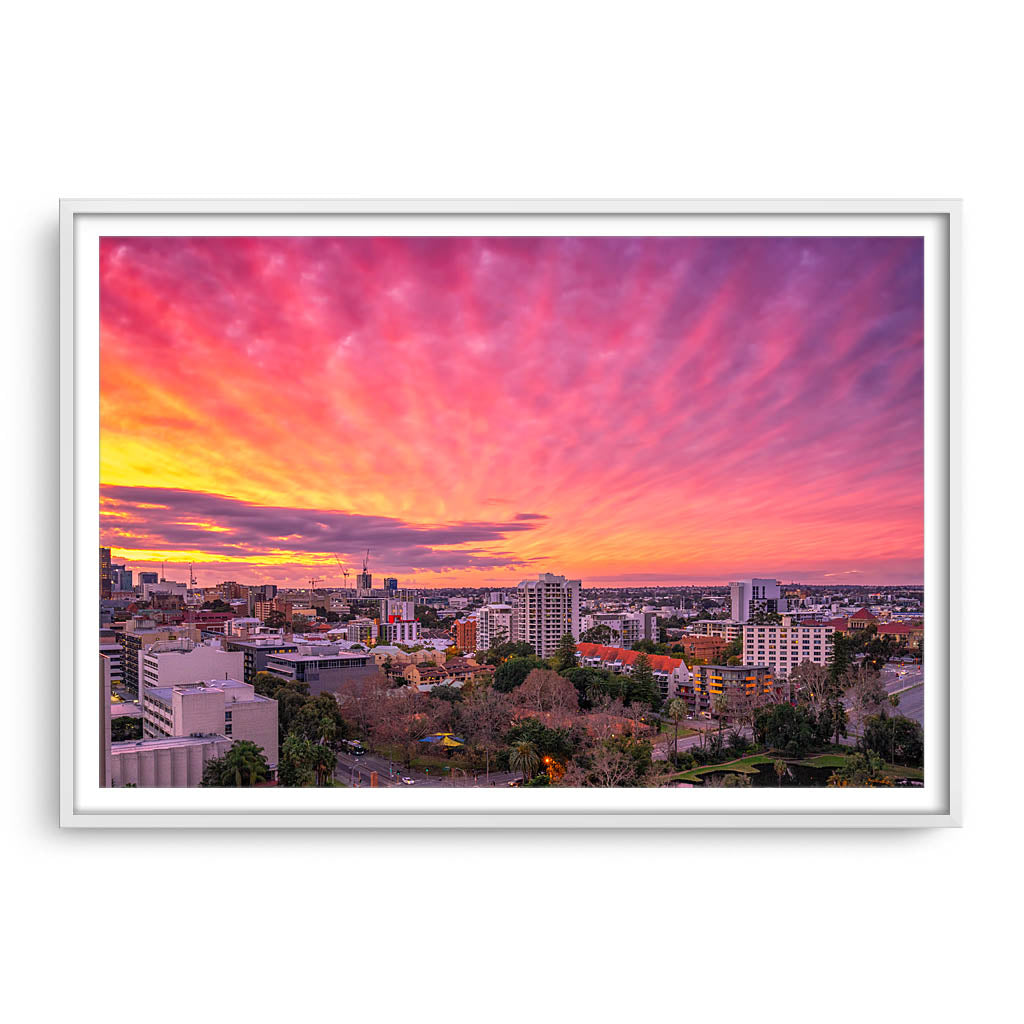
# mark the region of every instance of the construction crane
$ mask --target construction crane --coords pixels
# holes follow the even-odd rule
[[[350,570],[342,564],[339,556],[336,553],[334,556],[344,578],[344,588],[348,590],[347,582],[350,574]]]
[[[370,549],[367,549],[366,554],[363,561],[363,572],[365,575],[368,571],[368,560],[370,552]]]
[[[309,593],[310,607],[314,608],[313,596],[315,585],[322,581],[322,578],[314,577],[309,579],[309,586],[310,588]]]

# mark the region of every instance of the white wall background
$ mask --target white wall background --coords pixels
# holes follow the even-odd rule
[[[1021,900],[1019,860],[1021,678],[1007,671],[1015,623],[997,617],[1020,603],[1002,581],[1020,578],[1021,195],[1019,6],[999,3],[600,3],[227,3],[21,3],[5,10],[2,83],[3,198],[0,332],[7,366],[3,413],[8,454],[4,582],[27,600],[7,602],[5,623],[39,659],[7,661],[4,758],[6,819],[5,1003],[47,1020],[87,1006],[164,1022],[188,1013],[208,1019],[435,1020],[745,1019],[926,1020],[940,1014],[989,1020],[1012,1012]],[[941,832],[630,835],[59,834],[56,826],[56,694],[48,612],[56,579],[56,473],[57,197],[64,196],[795,197],[963,197],[965,201],[965,471],[966,828]],[[195,970],[199,954],[234,961],[246,984],[231,981],[233,969]]]

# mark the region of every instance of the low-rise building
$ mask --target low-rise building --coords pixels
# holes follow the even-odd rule
[[[677,639],[676,644],[682,647],[685,655],[694,660],[704,662],[712,662],[719,658],[731,642],[722,636],[707,636],[684,634]]]
[[[244,663],[243,653],[225,650],[217,640],[201,644],[189,639],[162,640],[145,646],[139,656],[139,673],[143,687],[167,686],[206,679],[231,678],[242,679]]]
[[[257,673],[267,671],[268,658],[273,655],[298,651],[298,645],[293,642],[285,642],[282,634],[278,633],[264,636],[256,635],[238,639],[229,637],[224,640],[224,648],[231,652],[241,652],[243,660],[242,680],[248,684],[254,684]]]
[[[222,735],[199,737],[179,736],[113,743],[110,749],[110,786],[118,788],[130,785],[142,788],[196,787],[200,785],[205,765],[209,760],[223,756],[230,748],[233,741]]]
[[[145,689],[142,701],[143,739],[196,736],[201,737],[222,736],[231,741],[248,740],[263,748],[264,755],[272,770],[276,769],[278,758],[278,709],[276,701],[256,694],[253,687],[235,678]]]
[[[716,697],[725,697],[731,712],[737,712],[749,702],[773,694],[774,678],[771,669],[764,665],[750,666],[698,665],[693,668],[692,685],[683,693],[684,699],[688,699],[696,712],[713,710]]]
[[[296,651],[268,656],[266,670],[287,679],[308,685],[310,694],[314,696],[324,692],[342,693],[348,684],[359,684],[368,679],[380,675],[369,652],[341,651],[337,645],[300,645]]]
[[[637,612],[624,612],[616,613],[598,612],[584,617],[581,622],[581,629],[584,633],[595,626],[606,626],[611,633],[610,646],[630,648],[640,641],[646,640],[656,644],[659,639],[659,626],[656,613],[652,608]]]
[[[638,651],[589,643],[577,643],[576,648],[578,661],[582,666],[599,668],[616,673],[632,674],[637,659],[644,655],[649,662],[663,700],[668,700],[678,695],[690,681],[691,673],[684,660],[663,655],[645,655]]]

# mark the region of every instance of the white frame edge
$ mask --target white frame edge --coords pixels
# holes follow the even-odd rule
[[[594,200],[306,199],[61,199],[59,208],[60,234],[60,482],[59,545],[61,572],[60,608],[60,739],[59,826],[85,828],[376,828],[383,829],[450,828],[481,829],[536,828],[592,829],[597,828],[891,828],[960,827],[963,823],[962,782],[961,515],[961,413],[959,389],[951,385],[961,374],[961,273],[962,201],[957,199],[910,200],[677,200]],[[75,405],[75,216],[81,214],[162,214],[342,214],[435,213],[536,214],[550,213],[745,214],[929,214],[947,217],[948,312],[943,391],[948,415],[945,436],[948,504],[945,517],[946,582],[948,618],[948,809],[941,813],[685,813],[475,813],[306,813],[86,814],[76,811],[74,770],[75,654],[79,626],[75,606],[74,520],[76,480]]]

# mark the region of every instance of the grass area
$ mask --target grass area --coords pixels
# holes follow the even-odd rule
[[[840,767],[845,764],[848,755],[830,754],[824,754],[822,755],[816,755],[806,759],[795,762],[797,765],[815,768],[835,768]]]
[[[843,766],[850,755],[834,754],[815,755],[795,764],[813,768],[837,768]],[[891,764],[886,764],[883,774],[894,779],[899,778],[914,780],[923,780],[923,769]]]
[[[671,739],[675,734],[674,723],[662,721],[658,737],[666,736]],[[697,734],[698,730],[680,724],[678,734],[680,740]]]
[[[760,766],[773,764],[779,758],[764,754],[756,754],[726,762],[702,766],[672,775],[665,781],[672,782],[687,782],[700,783],[703,775],[715,772],[727,771],[743,774],[752,774],[757,772]],[[843,766],[851,754],[825,754],[813,755],[805,759],[787,762],[798,766],[821,769],[828,768],[834,769]],[[887,764],[883,772],[885,776],[894,779],[923,780],[923,769]]]
[[[668,781],[699,782],[702,775],[718,771],[729,771],[742,774],[753,774],[758,770],[758,766],[765,764],[773,764],[776,758],[762,754],[755,754],[723,763],[707,765],[688,770],[669,777]]]

